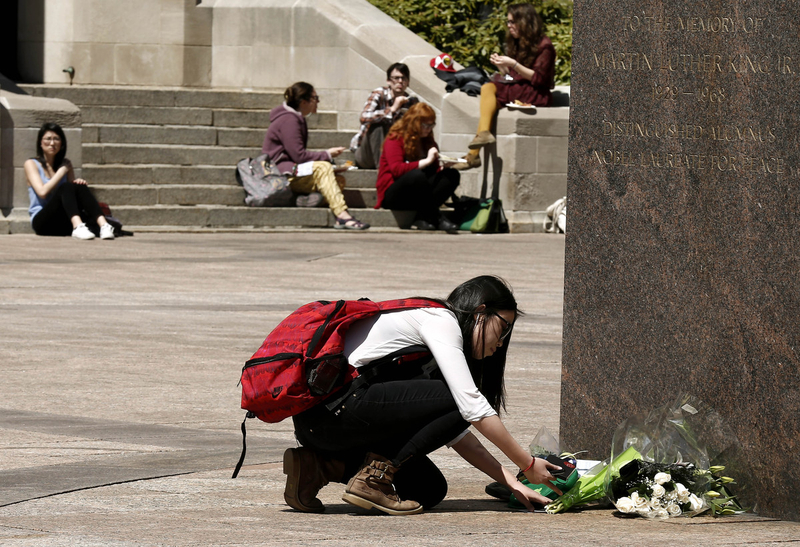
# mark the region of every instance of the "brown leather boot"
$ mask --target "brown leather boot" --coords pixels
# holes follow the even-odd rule
[[[408,515],[421,513],[423,509],[421,505],[415,501],[409,500],[402,501],[396,493],[393,483],[393,478],[398,469],[385,458],[371,452],[366,458],[364,466],[348,483],[342,499],[347,502],[366,509],[375,508],[391,515]]]
[[[283,471],[287,476],[284,498],[287,504],[299,511],[317,513],[323,512],[325,508],[321,501],[316,498],[317,493],[332,480],[339,480],[344,470],[344,463],[334,460],[325,460],[312,450],[302,447],[287,449],[284,454]]]

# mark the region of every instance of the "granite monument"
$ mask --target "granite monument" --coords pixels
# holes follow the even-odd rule
[[[737,479],[748,485],[752,503],[760,514],[800,521],[800,251],[800,100],[800,3],[782,0],[575,0],[570,125],[561,414],[560,430],[563,449],[588,450],[591,457],[607,458],[614,428],[629,415],[668,403],[680,392],[689,392],[715,408],[736,435],[749,471]]]

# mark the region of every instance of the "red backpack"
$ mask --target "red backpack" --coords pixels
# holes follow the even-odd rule
[[[318,301],[304,305],[288,316],[269,334],[260,348],[245,364],[241,375],[242,395],[241,407],[265,422],[275,423],[313,407],[359,375],[356,369],[348,364],[343,352],[345,334],[353,323],[381,312],[426,307],[444,307],[438,302],[420,299],[406,299],[378,302],[363,299],[356,301]]]
[[[260,348],[244,365],[241,377],[242,392],[241,407],[248,411],[246,419],[256,417],[265,422],[276,423],[310,408],[329,399],[359,375],[358,371],[348,363],[343,353],[346,332],[354,322],[388,311],[433,307],[440,308],[445,306],[437,301],[422,299],[404,299],[379,302],[362,299],[355,301],[318,301],[304,305],[285,318],[267,337]],[[406,351],[397,352],[390,357],[418,359],[430,355],[425,347],[413,347]],[[246,447],[243,443],[243,452],[234,474],[235,478],[244,459]],[[245,425],[243,421],[242,432],[245,437]]]

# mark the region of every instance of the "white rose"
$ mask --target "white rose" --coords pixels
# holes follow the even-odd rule
[[[634,513],[636,510],[636,506],[634,502],[628,497],[620,497],[615,503],[616,508],[623,513]]]
[[[677,492],[674,490],[670,491],[669,491],[665,494],[664,499],[670,502],[678,500],[677,499]]]
[[[652,486],[651,490],[653,497],[658,498],[660,498],[664,496],[666,492],[665,488],[659,484],[656,484]]]
[[[690,510],[694,512],[694,511],[698,511],[702,509],[705,505],[704,501],[693,493],[689,495],[688,501],[690,505]]]
[[[645,508],[649,510],[649,501],[645,498],[639,496],[638,492],[633,492],[630,496],[635,505],[638,508],[636,509]]]
[[[689,499],[690,491],[682,484],[677,482],[675,491],[677,495],[677,499],[679,503],[687,503]]]
[[[667,505],[666,509],[670,516],[677,516],[681,515],[682,511],[677,503],[671,503]]]
[[[660,472],[655,474],[654,479],[653,479],[656,484],[662,485],[671,481],[671,475],[668,473]]]
[[[649,501],[649,506],[653,509],[658,509],[664,506],[659,498],[654,498],[650,500]]]
[[[666,508],[659,508],[653,512],[652,517],[661,519],[665,519],[669,517],[669,514]]]

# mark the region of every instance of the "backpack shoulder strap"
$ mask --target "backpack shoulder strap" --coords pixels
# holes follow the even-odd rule
[[[333,399],[325,402],[325,406],[329,411],[333,411],[337,407],[348,397],[359,389],[406,360],[415,360],[421,358],[428,358],[430,353],[427,347],[422,345],[415,345],[395,351],[384,357],[378,359],[358,369],[359,375],[342,391],[336,393]]]

